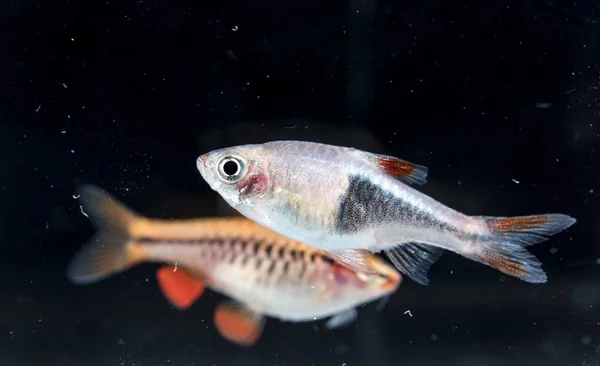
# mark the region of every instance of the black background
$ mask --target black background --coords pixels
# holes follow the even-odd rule
[[[600,291],[597,259],[599,238],[598,163],[599,7],[594,1],[318,1],[225,0],[209,2],[185,0],[55,1],[4,0],[0,4],[0,276],[0,365],[357,365],[361,364],[484,365],[597,365],[600,361]],[[429,166],[429,183],[418,189],[467,214],[507,216],[551,212],[568,213],[579,220],[572,228],[530,249],[542,262],[550,282],[538,285],[526,283],[448,252],[430,271],[431,284],[423,288],[407,279],[380,312],[375,302],[359,309],[359,318],[351,328],[326,331],[321,322],[293,324],[270,319],[257,346],[244,350],[221,339],[212,325],[212,310],[221,297],[209,292],[188,311],[180,312],[170,307],[156,288],[153,265],[144,265],[90,286],[74,286],[63,275],[70,257],[94,232],[73,194],[81,182],[98,184],[141,213],[152,217],[177,218],[227,214],[223,204],[194,168],[197,155],[215,148],[278,139],[311,140],[350,146],[393,155]]]

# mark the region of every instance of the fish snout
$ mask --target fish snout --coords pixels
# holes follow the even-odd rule
[[[399,272],[395,272],[387,275],[385,280],[381,286],[381,289],[387,291],[391,292],[396,291],[397,287],[398,288],[402,281],[402,276]]]
[[[206,155],[200,155],[202,156],[198,157],[196,164],[198,170],[203,177],[204,177],[205,170],[207,159]]]

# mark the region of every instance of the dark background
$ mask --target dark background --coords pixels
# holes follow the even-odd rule
[[[0,365],[429,365],[600,365],[599,209],[598,142],[599,138],[600,7],[595,1],[452,1],[406,0],[292,1],[90,0],[5,0],[0,3],[0,263]],[[73,196],[81,182],[97,184],[146,216],[170,218],[197,217],[229,213],[194,168],[197,156],[210,149],[276,139],[316,140],[390,154],[430,167],[429,182],[419,190],[466,214],[507,216],[551,212],[568,213],[579,220],[572,228],[530,249],[542,262],[550,282],[538,285],[526,283],[448,252],[430,271],[431,284],[423,288],[407,279],[380,312],[375,302],[360,309],[357,321],[351,328],[326,331],[321,322],[294,324],[268,319],[264,334],[255,347],[245,350],[220,339],[212,323],[212,312],[220,296],[208,293],[190,309],[180,313],[169,306],[156,287],[153,265],[140,265],[125,273],[89,286],[74,286],[63,275],[71,254],[92,236],[93,229]]]

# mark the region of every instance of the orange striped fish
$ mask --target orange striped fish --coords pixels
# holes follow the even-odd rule
[[[326,326],[332,328],[350,324],[356,316],[356,307],[392,293],[399,287],[402,277],[393,267],[374,255],[369,259],[376,271],[368,274],[354,272],[338,262],[325,252],[280,235],[244,217],[179,220],[161,220],[146,218],[130,210],[109,194],[97,187],[86,184],[80,191],[82,206],[98,230],[95,237],[74,256],[67,271],[68,278],[76,284],[89,284],[125,270],[141,262],[157,262],[166,264],[157,271],[158,284],[166,298],[179,310],[190,307],[201,295],[206,287],[230,297],[234,300],[219,304],[214,314],[215,327],[224,338],[241,345],[250,346],[257,341],[263,329],[265,316],[296,322],[311,321],[330,316]]]

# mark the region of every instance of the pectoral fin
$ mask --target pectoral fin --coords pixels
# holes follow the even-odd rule
[[[340,327],[344,327],[348,326],[356,320],[358,313],[354,307],[350,309],[333,316],[327,321],[325,325],[328,329],[332,329]]]
[[[220,334],[225,338],[230,341],[246,347],[251,346],[258,340],[263,330],[265,321],[263,316],[252,311],[240,304],[235,302],[227,302],[218,305],[214,314],[214,322]]]
[[[375,273],[374,265],[372,261],[372,254],[368,250],[360,249],[341,249],[339,250],[332,250],[328,252],[334,259],[338,261],[343,265],[352,270],[356,272],[362,272],[367,274],[371,274]]]

